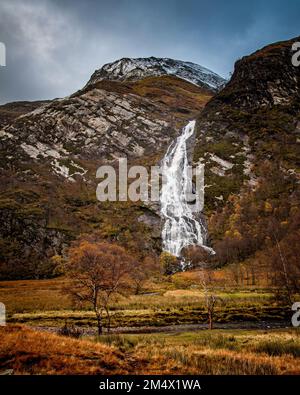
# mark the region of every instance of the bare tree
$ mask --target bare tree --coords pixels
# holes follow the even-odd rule
[[[207,310],[208,320],[209,329],[211,330],[213,329],[214,319],[215,308],[217,304],[217,303],[222,302],[222,299],[216,295],[215,291],[213,288],[213,281],[211,275],[211,271],[209,270],[201,270],[199,274],[201,284],[204,292],[205,304]]]
[[[92,242],[86,239],[82,239],[76,244],[69,249],[69,259],[66,265],[66,273],[69,279],[69,283],[64,289],[73,299],[77,303],[82,304],[87,303],[91,305],[96,315],[98,331],[99,336],[103,331],[103,314],[105,311],[107,318],[107,324],[108,332],[110,329],[110,312],[109,307],[113,296],[130,291],[132,281],[130,275],[134,266],[134,260],[122,247],[104,242]]]
[[[282,274],[283,282],[286,292],[287,297],[289,304],[292,304],[292,291],[290,285],[289,277],[287,267],[287,261],[284,253],[279,242],[275,232],[273,232],[273,235],[276,242],[276,246],[278,251],[279,256],[279,260],[281,268],[280,273]]]
[[[286,236],[286,237],[279,240],[278,236],[273,232],[273,236],[276,243],[274,246],[270,246],[267,250],[262,253],[262,257],[268,266],[272,273],[273,281],[275,288],[275,295],[290,305],[294,302],[295,296],[300,292],[300,280],[299,282],[300,274],[299,251],[300,233],[298,232],[291,233]]]

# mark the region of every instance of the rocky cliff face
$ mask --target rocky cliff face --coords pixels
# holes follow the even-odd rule
[[[299,168],[300,142],[299,125],[300,115],[300,68],[292,65],[292,42],[300,40],[296,38],[291,40],[270,45],[236,62],[234,72],[231,79],[222,91],[208,103],[198,119],[197,126],[197,141],[195,145],[195,161],[205,161],[207,182],[210,186],[207,190],[207,205],[211,209],[224,204],[230,193],[239,191],[243,183],[255,184],[256,180],[258,164],[260,160],[269,159],[279,164],[288,171],[297,173]]]
[[[231,79],[222,92],[213,101],[215,104],[220,103],[230,103],[231,106],[242,109],[248,109],[252,111],[260,107],[271,107],[277,105],[291,105],[294,101],[299,99],[299,67],[295,67],[292,63],[292,44],[300,39],[299,37],[294,39],[269,45],[237,61],[235,65],[234,72]],[[212,102],[207,108],[214,104]]]
[[[124,87],[121,93],[99,87],[94,87],[86,91],[82,92],[65,99],[54,101],[18,118],[13,124],[6,127],[1,131],[2,138],[5,145],[6,159],[9,163],[10,159],[25,161],[29,159],[47,161],[54,172],[67,178],[77,174],[83,174],[86,170],[74,158],[68,167],[63,162],[74,157],[80,160],[85,159],[111,160],[121,156],[139,157],[153,151],[154,147],[158,150],[162,149],[176,133],[176,128],[171,129],[172,119],[166,108],[160,107],[146,99],[136,96]]]
[[[147,85],[149,81],[144,86],[140,82],[136,84],[126,84],[104,81],[95,83],[67,98],[55,100],[19,117],[12,123],[4,126],[0,132],[2,139],[3,167],[8,166],[10,162],[26,162],[30,160],[46,162],[54,173],[70,179],[75,175],[83,175],[88,170],[82,167],[81,160],[113,160],[119,157],[140,158],[156,152],[162,152],[176,136],[183,121],[199,111],[211,94],[207,91],[196,88],[185,82],[173,77],[168,79],[158,78],[160,85],[153,94]],[[175,102],[168,102],[168,91],[169,87],[181,89],[181,97]],[[188,98],[194,94],[196,99],[192,102]],[[152,90],[156,81],[151,80]],[[162,89],[166,83],[168,88]]]
[[[300,161],[300,68],[292,65],[292,42],[300,41],[299,37],[292,40],[272,44],[238,61],[231,79],[224,89],[209,102],[198,118],[194,157],[195,162],[205,162],[205,205],[209,220],[209,229],[213,245],[216,251],[216,263],[220,265],[230,263],[247,261],[250,266],[252,261],[260,265],[271,259],[271,265],[277,265],[279,273],[283,258],[289,266],[298,259],[290,246],[297,240],[299,244],[300,212]],[[284,252],[279,256],[279,249]]]
[[[66,244],[80,233],[96,231],[104,238],[117,241],[138,253],[152,253],[160,249],[160,221],[155,210],[140,203],[101,203],[96,200],[96,168],[104,163],[117,164],[118,157],[127,157],[130,163],[149,166],[158,162],[164,154],[168,146],[188,119],[195,117],[212,95],[212,91],[173,76],[152,76],[144,80],[119,82],[105,80],[90,82],[85,88],[66,98],[44,103],[27,103],[6,105],[0,108],[1,135],[1,180],[0,195],[2,248],[0,267],[4,265],[3,273],[15,263],[24,268],[12,274],[17,276],[23,271],[25,277],[34,275],[31,266],[42,276],[38,269],[42,264],[49,275],[47,262],[52,255],[62,253]]]

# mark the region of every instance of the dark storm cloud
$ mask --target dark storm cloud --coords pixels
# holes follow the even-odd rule
[[[91,0],[0,0],[0,41],[6,43],[7,53],[7,66],[0,68],[0,103],[15,100],[30,100],[63,96],[67,95],[82,87],[95,69],[106,63],[122,57],[160,56],[192,61],[205,66],[227,77],[236,59],[253,51],[262,46],[274,41],[282,40],[299,35],[299,22],[300,0],[281,1],[277,0],[264,1],[254,0],[250,1],[198,0]]]

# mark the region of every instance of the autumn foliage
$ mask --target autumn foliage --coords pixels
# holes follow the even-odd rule
[[[298,254],[300,235],[300,189],[297,179],[291,174],[283,170],[278,166],[267,161],[260,164],[260,176],[257,181],[255,188],[247,188],[239,195],[231,195],[225,207],[217,212],[211,217],[209,225],[214,247],[216,251],[215,261],[217,265],[222,266],[229,264],[239,263],[251,260],[257,265],[268,268],[266,270],[272,274],[271,285],[284,289],[284,292],[291,295],[300,291],[299,277],[300,269]]]
[[[71,280],[64,291],[71,295],[74,301],[80,304],[87,303],[91,305],[96,315],[99,335],[103,330],[102,320],[104,311],[108,319],[108,331],[110,326],[110,321],[109,306],[112,298],[118,294],[123,294],[131,290],[132,284],[131,276],[136,266],[136,262],[122,247],[104,242],[93,242],[88,239],[83,238],[69,249],[69,259],[66,268],[66,274]]]

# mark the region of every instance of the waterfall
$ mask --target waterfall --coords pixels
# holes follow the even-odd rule
[[[192,180],[188,169],[189,165],[187,149],[187,141],[193,135],[195,127],[195,121],[190,121],[183,129],[181,135],[170,145],[162,162],[162,169],[163,181],[160,198],[162,219],[164,219],[164,224],[162,232],[163,250],[169,252],[179,258],[182,248],[191,245],[199,245],[208,250],[212,250],[204,245],[206,241],[206,227],[199,217],[196,221],[193,211],[187,195],[192,192]]]

